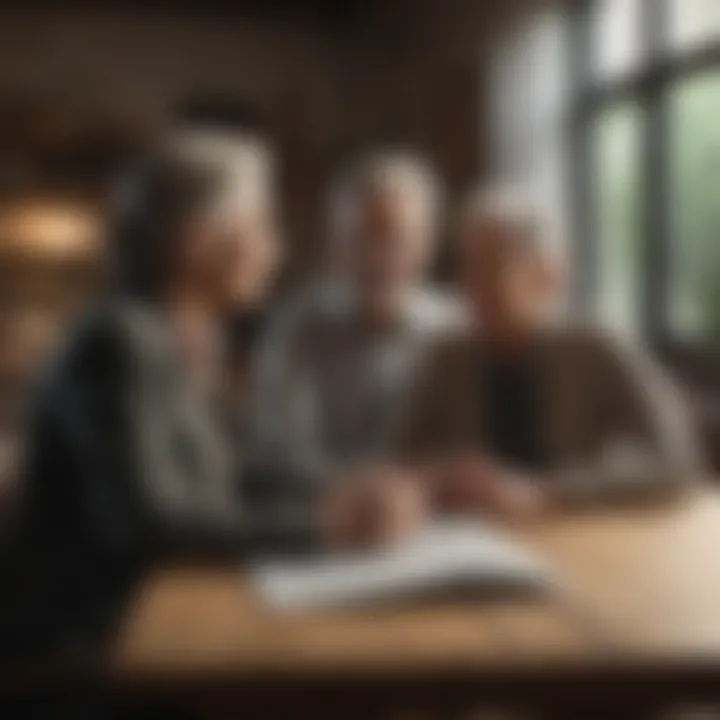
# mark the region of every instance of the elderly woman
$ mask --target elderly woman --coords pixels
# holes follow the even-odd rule
[[[312,519],[313,500],[305,495],[250,512],[239,502],[237,478],[242,459],[236,440],[224,433],[218,403],[223,360],[222,323],[228,312],[255,302],[274,265],[275,249],[270,160],[267,149],[251,140],[187,130],[164,140],[131,172],[120,187],[109,229],[117,279],[111,292],[93,307],[59,352],[40,391],[31,436],[16,571],[22,613],[12,627],[18,644],[52,649],[95,639],[112,627],[113,615],[136,577],[148,563],[198,557],[218,558],[265,548],[298,548],[314,544],[320,526]]]
[[[441,346],[424,385],[405,440],[410,456],[433,456],[440,504],[462,511],[477,510],[519,515],[562,505],[655,498],[674,493],[700,472],[695,444],[676,388],[647,355],[617,338],[588,326],[557,322],[563,263],[538,204],[516,189],[475,192],[463,209],[459,224],[458,258],[460,284],[474,319],[474,330]]]

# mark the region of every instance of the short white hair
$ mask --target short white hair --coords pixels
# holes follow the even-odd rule
[[[154,284],[173,253],[173,236],[180,224],[191,219],[218,227],[236,223],[253,208],[272,201],[273,161],[271,150],[258,139],[225,132],[189,128],[170,133],[159,140],[142,159],[123,176],[113,198],[110,232],[124,275],[144,277],[144,283]]]
[[[272,155],[268,147],[256,138],[209,130],[185,129],[165,136],[153,147],[143,163],[125,177],[117,200],[124,205],[123,210],[130,213],[147,212],[153,195],[163,195],[164,207],[167,211],[205,217],[210,221],[221,221],[231,216],[235,218],[258,203],[269,199],[274,168]]]
[[[470,192],[460,207],[457,219],[458,230],[477,238],[487,227],[499,227],[511,229],[514,235],[523,239],[528,249],[544,257],[555,257],[563,252],[562,241],[558,227],[547,205],[541,201],[537,195],[526,188],[516,185],[479,186]]]
[[[368,193],[390,191],[401,187],[407,190],[416,203],[422,214],[424,223],[430,228],[434,228],[438,223],[442,201],[442,188],[439,178],[427,160],[420,155],[403,151],[389,150],[376,152],[366,156],[348,169],[337,178],[331,189],[330,202],[330,226],[333,237],[344,238],[357,222],[360,203]]]

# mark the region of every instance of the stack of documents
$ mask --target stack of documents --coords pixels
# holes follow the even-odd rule
[[[433,523],[413,537],[389,549],[374,553],[326,556],[302,561],[275,561],[258,565],[253,571],[253,580],[256,590],[267,603],[278,609],[293,610],[361,606],[437,598],[501,596],[519,593],[539,593],[549,587],[551,574],[542,562],[493,530],[474,521],[443,521]]]

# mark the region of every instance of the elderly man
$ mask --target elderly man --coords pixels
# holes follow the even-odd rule
[[[648,357],[611,336],[588,327],[559,322],[557,304],[563,268],[539,210],[513,190],[476,194],[463,209],[459,225],[458,261],[461,286],[475,320],[475,330],[440,346],[406,435],[406,449],[415,460],[424,459],[441,507],[462,510],[494,511],[511,515],[535,512],[548,506],[654,496],[679,488],[697,472],[696,457],[682,405],[671,383]]]
[[[271,326],[260,356],[256,416],[258,463],[269,474],[294,477],[301,485],[329,482],[358,473],[391,456],[406,418],[407,403],[424,360],[429,341],[460,320],[459,306],[424,287],[424,277],[434,255],[439,204],[437,181],[421,159],[396,152],[367,157],[342,178],[332,197],[332,242],[329,255],[329,279],[282,311]]]

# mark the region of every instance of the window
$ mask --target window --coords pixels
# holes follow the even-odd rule
[[[715,0],[670,0],[669,34],[672,48],[680,51],[702,44],[720,40],[720,4]]]
[[[620,75],[636,68],[642,60],[642,48],[639,41],[641,17],[640,6],[641,0],[598,0],[591,9],[590,23],[596,30],[590,40],[593,73],[599,77],[611,77]]]
[[[579,286],[579,298],[615,326],[635,331],[661,344],[691,346],[720,341],[720,0],[580,0],[569,5],[569,65],[573,70],[568,115],[571,128],[571,201],[578,261],[585,281]]]
[[[529,186],[535,195],[547,204],[558,223],[560,233],[566,233],[567,228],[562,220],[567,216],[566,203],[567,168],[565,143],[568,95],[567,44],[568,28],[565,16],[547,13],[532,17],[497,55],[494,69],[492,143],[494,154],[494,175],[499,181]]]
[[[671,133],[670,141],[671,153],[670,164],[672,227],[672,272],[669,279],[669,322],[673,333],[690,340],[700,337],[720,338],[720,122],[720,69],[694,75],[680,82],[671,90],[670,101]]]
[[[643,117],[638,106],[630,101],[609,107],[595,117],[592,138],[595,171],[593,192],[596,200],[597,284],[600,292],[597,298],[597,313],[611,326],[630,332],[639,324],[637,314],[639,289],[637,281],[642,260],[641,235],[641,159],[639,151],[643,128]]]

